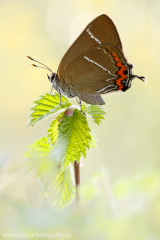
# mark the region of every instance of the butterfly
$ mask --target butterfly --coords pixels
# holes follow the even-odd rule
[[[43,67],[32,64],[34,66],[44,68],[51,71],[51,76],[47,75],[52,85],[51,93],[54,88],[60,95],[64,95],[69,98],[78,97],[81,106],[81,100],[92,105],[103,105],[105,103],[101,96],[102,94],[106,94],[110,92],[122,91],[124,92],[131,87],[132,80],[137,77],[144,82],[145,77],[132,74],[133,65],[128,62],[123,52],[122,45],[118,32],[112,20],[106,15],[104,14],[99,16],[89,23],[84,30],[67,51],[60,62],[57,73],[52,72],[50,68],[28,56],[30,59],[43,65]]]

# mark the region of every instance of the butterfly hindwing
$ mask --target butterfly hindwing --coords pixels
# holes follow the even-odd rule
[[[65,78],[65,82],[68,84],[73,84],[75,87],[75,91],[79,93],[90,94],[102,94],[113,91],[118,90],[122,90],[119,88],[121,83],[120,79],[122,74],[123,74],[123,70],[128,68],[128,65],[125,58],[124,58],[122,53],[119,49],[114,46],[110,44],[101,44],[93,47],[87,51],[82,53],[75,61],[71,63],[69,67],[66,69]],[[129,77],[126,74],[125,78]]]

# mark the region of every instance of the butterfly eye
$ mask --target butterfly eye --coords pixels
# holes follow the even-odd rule
[[[124,73],[126,76],[128,74],[128,70],[124,70],[123,74]]]
[[[54,74],[50,74],[52,75],[50,77],[52,81],[54,78]]]
[[[54,73],[52,73],[50,77],[51,81],[52,82],[55,78],[56,74]]]

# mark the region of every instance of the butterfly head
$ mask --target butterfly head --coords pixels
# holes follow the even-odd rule
[[[50,82],[53,84],[53,83],[56,79],[57,78],[57,74],[52,72],[52,73],[49,77],[48,73],[47,76]]]

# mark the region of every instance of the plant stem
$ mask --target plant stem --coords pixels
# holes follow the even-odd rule
[[[77,206],[79,203],[80,195],[79,195],[80,181],[80,163],[76,163],[78,162],[75,160],[74,165],[75,178],[76,190],[76,200]]]

